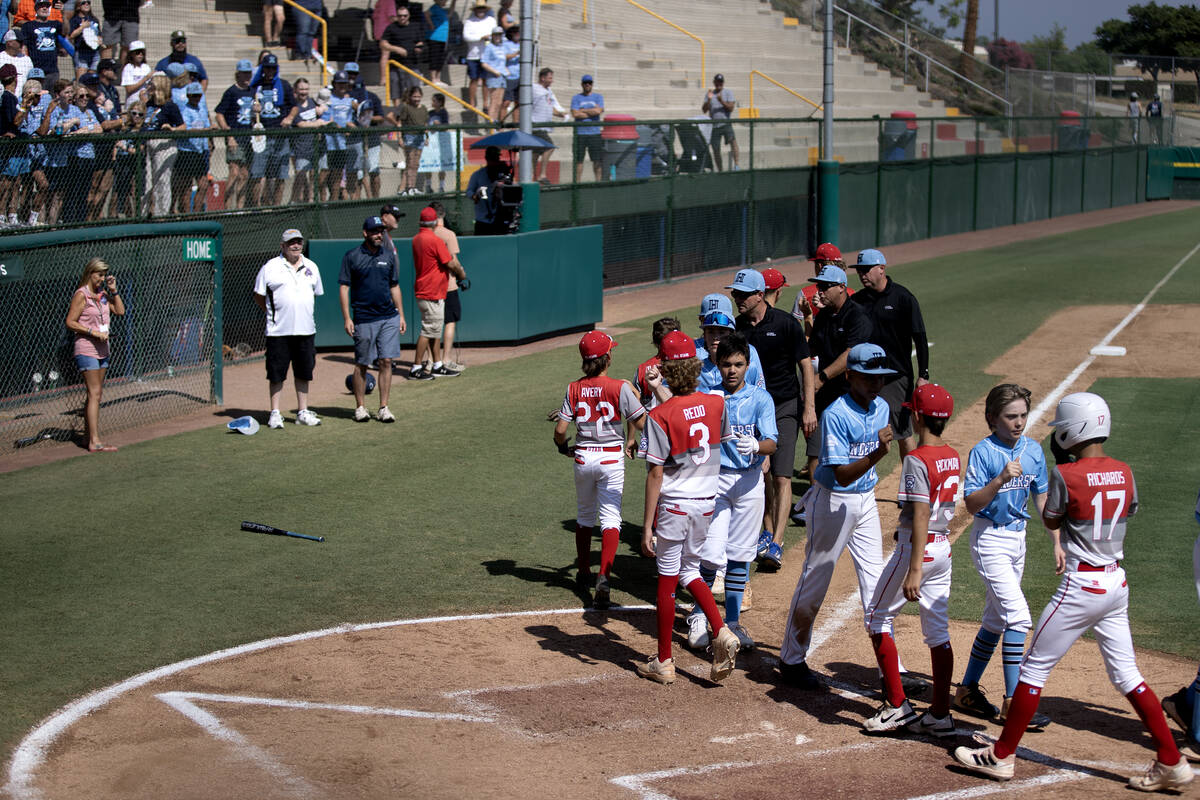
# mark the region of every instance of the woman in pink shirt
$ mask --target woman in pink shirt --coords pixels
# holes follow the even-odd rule
[[[124,315],[125,307],[117,286],[116,279],[109,271],[109,266],[102,258],[92,258],[87,264],[78,287],[73,295],[65,326],[75,334],[74,355],[77,367],[84,377],[87,390],[85,418],[89,452],[116,452],[118,447],[101,443],[98,421],[103,382],[109,362],[109,327],[111,314]]]

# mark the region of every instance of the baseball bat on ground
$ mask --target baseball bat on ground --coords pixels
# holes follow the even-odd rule
[[[304,539],[319,542],[325,542],[324,537],[320,537],[308,535],[286,530],[263,524],[247,521],[243,521],[241,524],[241,530]]]

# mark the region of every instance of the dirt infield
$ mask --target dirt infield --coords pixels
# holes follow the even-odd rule
[[[1055,723],[1024,741],[1015,782],[994,784],[951,768],[946,744],[907,737],[870,738],[861,733],[861,721],[875,711],[877,677],[848,558],[841,560],[815,632],[809,663],[829,678],[829,691],[806,693],[780,685],[775,668],[787,607],[803,561],[800,547],[791,549],[780,573],[753,576],[754,604],[744,620],[761,647],[739,658],[739,669],[720,687],[707,682],[707,663],[682,647],[683,619],[677,624],[678,681],[668,688],[636,678],[632,665],[654,651],[654,612],[642,607],[601,613],[569,610],[362,625],[250,645],[147,674],[77,702],[36,730],[16,752],[8,789],[15,798],[213,798],[226,796],[340,798],[507,796],[570,798],[767,798],[798,791],[821,797],[954,798],[1017,790],[1030,797],[1081,798],[1114,791],[1152,759],[1148,738],[1132,710],[1109,684],[1095,642],[1080,640],[1051,677],[1042,706]],[[1131,312],[1126,305],[1063,310],[987,369],[1001,379],[1020,380],[1042,399],[1088,358],[1088,351]],[[1073,384],[1077,389],[1102,376],[1194,376],[1200,368],[1200,340],[1180,333],[1200,306],[1148,306],[1112,340],[1128,348],[1128,357],[1092,359]],[[1175,657],[1141,652],[1138,665],[1160,696],[1191,680],[1195,664]],[[897,640],[908,669],[927,674],[929,660],[914,616],[897,620]],[[981,403],[959,410],[945,437],[963,452],[985,434]],[[977,626],[955,622],[952,637],[960,674]],[[958,744],[968,744],[972,733],[998,734],[998,727],[961,717]],[[1002,685],[998,663],[989,668],[983,685],[997,698]],[[877,489],[880,498],[895,497],[896,472]],[[883,503],[885,531],[895,521],[895,506]],[[1029,435],[1045,435],[1044,413]]]

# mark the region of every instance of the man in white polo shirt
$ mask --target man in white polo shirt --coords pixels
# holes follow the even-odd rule
[[[268,428],[284,428],[279,402],[290,363],[293,373],[298,411],[295,421],[297,425],[317,426],[322,421],[307,406],[307,395],[315,364],[315,337],[314,298],[324,293],[318,266],[303,255],[304,239],[299,229],[288,229],[282,233],[282,253],[265,263],[257,275],[254,286],[254,300],[266,313],[266,365],[271,407]]]

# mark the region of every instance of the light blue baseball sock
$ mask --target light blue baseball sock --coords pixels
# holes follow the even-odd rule
[[[962,684],[969,685],[978,684],[1001,638],[1001,634],[991,632],[981,626],[975,638],[963,678]]]
[[[725,620],[728,625],[739,621],[744,592],[748,579],[748,561],[728,561],[725,580]]]
[[[1187,693],[1188,700],[1191,706],[1191,715],[1190,724],[1187,734],[1192,741],[1200,740],[1200,701],[1200,669],[1199,669],[1196,677],[1190,686]]]
[[[710,567],[702,563],[699,568],[700,577],[704,580],[705,584],[711,589],[714,585],[717,572],[717,567]]]
[[[1026,633],[1008,628],[1003,632],[1002,656],[1005,685],[1004,697],[1012,697],[1018,683],[1021,663],[1023,658]]]

